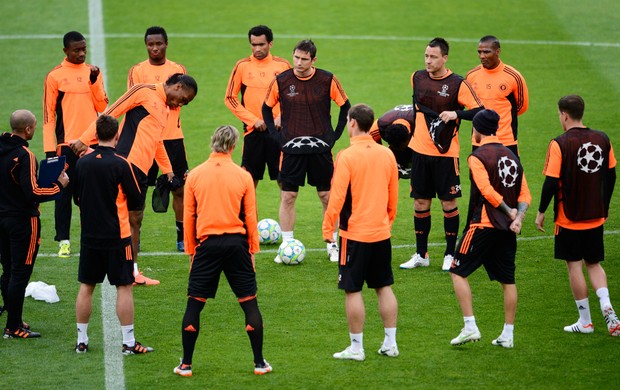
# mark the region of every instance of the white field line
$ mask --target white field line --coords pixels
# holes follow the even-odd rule
[[[116,290],[114,286],[110,285],[107,279],[101,285],[101,301],[104,353],[105,383],[106,389],[125,390],[125,380],[124,373],[123,356],[120,351],[120,347],[122,343],[120,336],[120,325],[117,317],[115,308],[116,304]],[[98,64],[105,82],[107,79],[107,71],[105,45],[105,39],[103,25],[103,17],[102,0],[88,0],[89,27],[89,39],[88,43],[90,59],[89,63]]]
[[[328,40],[342,40],[383,41],[401,41],[426,42],[433,37],[384,36],[368,35],[321,35],[309,34],[305,35],[287,34],[278,34],[278,39],[302,39],[310,37],[315,40],[323,39]],[[543,40],[514,40],[504,39],[501,43],[508,44],[533,45],[543,45],[592,47],[615,48],[620,48],[620,43],[616,42],[561,41]],[[175,38],[204,39],[247,39],[247,35],[241,34],[188,33],[170,33],[168,37]],[[0,41],[5,40],[30,40],[61,39],[63,35],[51,34],[18,34],[14,35],[0,35]],[[138,34],[119,34],[109,33],[102,37],[109,39],[142,39],[144,35]],[[480,39],[467,38],[445,37],[448,42],[454,42],[477,43]],[[87,37],[91,40],[95,36],[103,32],[93,32],[91,26],[91,33]],[[89,47],[92,47],[92,43],[89,43]],[[89,4],[94,2],[89,0]]]

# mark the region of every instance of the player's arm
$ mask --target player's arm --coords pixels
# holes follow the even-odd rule
[[[49,73],[45,80],[44,87],[43,110],[43,147],[47,157],[51,157],[56,154],[56,150],[57,144],[55,132],[56,124],[56,107],[58,96],[58,83]]]
[[[238,96],[240,92],[242,83],[242,73],[239,68],[241,63],[245,60],[240,60],[233,69],[229,78],[224,99],[224,103],[229,110],[240,120],[246,125],[248,130],[252,130],[257,121],[262,120],[251,112],[244,106],[240,103]]]
[[[105,110],[109,102],[108,98],[105,91],[104,86],[103,76],[100,70],[97,66],[91,65],[90,68],[90,76],[89,83],[91,91],[91,95],[94,106],[96,111],[100,113]]]
[[[330,89],[330,97],[340,108],[337,124],[334,131],[335,135],[335,141],[340,138],[346,126],[347,121],[347,117],[348,111],[351,106],[350,102],[345,92],[340,83],[337,79],[336,76],[332,76],[332,79]]]
[[[263,119],[271,136],[275,139],[281,144],[281,136],[277,128],[276,129],[273,113],[273,108],[279,101],[279,92],[278,88],[277,79],[275,78],[273,79],[268,89],[266,97],[262,107],[262,111]]]
[[[323,239],[327,242],[333,242],[333,235],[336,223],[345,201],[350,181],[350,169],[346,160],[342,158],[342,153],[338,153],[334,166],[334,172],[330,191],[330,195],[327,208],[325,212],[322,227]]]
[[[251,175],[247,174],[245,178],[246,184],[246,192],[243,198],[244,211],[245,217],[245,224],[249,245],[249,250],[251,254],[257,254],[260,250],[260,244],[257,226],[258,222],[256,206],[256,196],[253,182]]]
[[[559,181],[561,169],[562,157],[561,151],[556,141],[552,140],[549,145],[547,152],[545,165],[542,173],[546,176],[543,184],[537,215],[535,221],[538,230],[544,233],[544,214],[553,198],[559,192]]]
[[[124,161],[122,174],[121,187],[126,196],[128,209],[133,210],[141,209],[143,206],[143,202],[141,194],[140,186],[134,170],[130,162],[125,159],[124,157],[118,156],[120,158]]]
[[[184,233],[185,253],[191,255],[195,255],[195,249],[198,243],[197,241],[196,220],[197,217],[196,212],[197,204],[193,189],[193,179],[192,174],[190,171],[184,190],[184,205],[183,218]]]
[[[164,145],[163,140],[159,140],[157,144],[154,158],[161,170],[163,174],[167,175],[169,180],[172,180],[173,171],[170,160]]]
[[[526,112],[529,107],[529,95],[527,85],[523,77],[519,72],[515,77],[515,86],[513,87],[513,91],[515,98],[516,103],[517,115],[520,115]]]
[[[468,162],[473,179],[476,185],[487,202],[493,207],[502,209],[505,213],[505,210],[500,207],[503,202],[503,196],[496,191],[491,184],[488,174],[482,162],[476,157],[471,154],[468,158]]]
[[[369,133],[375,142],[376,142],[381,145],[382,144],[380,132],[378,122],[379,121],[375,120],[369,131]]]
[[[517,211],[516,215],[513,221],[510,226],[510,230],[517,234],[521,232],[523,221],[532,199],[528,184],[524,172],[523,174],[521,184],[520,193],[518,198]]]
[[[471,121],[478,112],[484,109],[483,103],[481,101],[477,96],[469,83],[464,80],[460,85],[458,95],[458,101],[460,105],[467,108],[467,110],[444,111],[438,116],[445,122],[458,119]]]
[[[61,173],[58,179],[52,183],[49,187],[39,187],[37,181],[37,176],[38,164],[34,155],[32,152],[29,151],[20,157],[19,183],[25,198],[33,202],[42,202],[59,193],[68,183],[68,178],[64,170]]]
[[[399,192],[398,185],[399,187],[398,178],[399,180],[398,172],[398,168],[396,160],[393,154],[390,151],[391,170],[391,174],[388,187],[388,206],[387,210],[390,223],[390,227],[392,225],[396,217],[398,200]]]

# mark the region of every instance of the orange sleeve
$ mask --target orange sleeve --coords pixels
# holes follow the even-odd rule
[[[558,144],[555,140],[552,140],[549,145],[546,157],[545,166],[543,170],[543,175],[555,178],[560,178],[561,167],[562,161],[562,156],[560,148]]]
[[[196,221],[197,217],[196,208],[197,203],[193,187],[193,176],[190,171],[184,190],[184,201],[183,222],[184,234],[185,254],[194,255],[197,244],[197,240]]]
[[[257,218],[256,199],[254,184],[250,175],[246,175],[245,179],[247,191],[243,198],[245,218],[245,227],[246,227],[250,253],[254,254],[260,252],[260,246],[257,226],[258,222]]]
[[[343,106],[348,99],[345,92],[340,83],[337,79],[335,75],[333,75],[331,83],[330,92],[330,97],[339,107]]]
[[[523,174],[520,193],[518,198],[518,202],[524,202],[530,205],[532,200],[531,191],[530,193],[529,187],[525,176],[525,172]]]
[[[491,184],[486,170],[482,162],[474,156],[470,155],[468,158],[468,162],[471,172],[473,180],[483,196],[493,207],[497,208],[503,200],[503,196],[496,191]]]
[[[369,133],[373,139],[373,140],[379,144],[382,144],[382,141],[380,133],[378,124],[378,120],[375,120],[371,127],[369,131]]]
[[[484,106],[482,102],[475,93],[471,85],[467,80],[463,80],[459,89],[458,96],[458,103],[470,110]]]
[[[524,78],[519,74],[517,79],[516,77],[516,88],[514,88],[515,97],[517,105],[517,115],[521,115],[527,111],[529,107],[529,94],[528,90],[527,85]]]
[[[391,169],[392,175],[390,178],[388,189],[388,215],[391,227],[396,217],[398,201],[399,191],[399,183],[398,170],[396,161],[395,157],[390,160],[393,160],[393,164],[396,169]]]
[[[157,144],[156,152],[154,158],[163,174],[171,173],[173,171],[170,160],[164,145],[163,140],[160,140]]]
[[[342,151],[338,153],[334,162],[334,174],[332,179],[329,200],[327,208],[324,214],[322,226],[323,239],[332,239],[336,222],[343,207],[348,188],[350,181],[350,170],[347,163],[341,163],[340,159],[342,155]]]
[[[136,84],[140,83],[144,83],[143,82],[140,76],[139,68],[139,64],[138,64],[131,67],[128,72],[127,87],[128,90]]]
[[[43,114],[44,118],[43,125],[43,142],[44,152],[56,152],[57,143],[55,134],[56,118],[56,104],[58,96],[58,84],[56,79],[49,72],[45,80],[44,89]]]
[[[613,168],[617,165],[617,161],[614,154],[613,148],[610,141],[609,163],[609,168]]]
[[[269,87],[267,91],[267,94],[265,100],[265,104],[272,108],[276,106],[275,105],[279,103],[279,90],[277,80],[278,79],[274,78]]]
[[[107,106],[109,101],[104,88],[103,76],[101,72],[100,72],[95,83],[90,85],[92,96],[92,100],[96,111],[100,113],[104,111]]]
[[[254,125],[260,118],[251,112],[240,102],[238,97],[243,83],[242,78],[242,72],[240,68],[243,64],[248,62],[248,59],[243,59],[237,62],[230,75],[225,95],[224,102],[227,108],[240,120],[247,125],[248,130],[252,129]]]

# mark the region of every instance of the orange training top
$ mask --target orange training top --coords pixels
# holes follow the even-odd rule
[[[562,201],[557,202],[557,216],[555,221],[555,225],[574,230],[585,230],[594,228],[600,226],[605,222],[605,218],[598,218],[580,221],[573,221],[567,218],[564,211],[564,206]],[[561,150],[558,144],[555,140],[552,140],[549,145],[547,153],[545,166],[543,170],[543,175],[555,178],[560,178],[562,163],[562,155]],[[618,164],[612,149],[611,147],[609,155],[609,164],[608,168],[614,168]],[[560,180],[558,192],[554,196],[560,196],[562,183]]]
[[[324,239],[332,238],[336,221],[339,220],[340,236],[346,238],[362,242],[376,242],[391,238],[391,226],[396,216],[398,199],[398,169],[394,155],[387,147],[377,144],[370,135],[366,134],[350,138],[351,145],[339,153],[336,158],[328,206],[325,213],[322,228]]]
[[[470,168],[472,179],[482,195],[493,207],[497,208],[503,202],[503,196],[494,189],[490,181],[488,173],[483,163],[476,157],[471,154],[468,158],[468,164]],[[519,191],[518,202],[524,202],[530,205],[532,198],[526,179],[525,173],[523,173],[520,192]],[[472,223],[471,226],[482,227],[493,227],[488,215],[486,208],[486,204],[483,204],[480,223]],[[496,136],[485,137],[481,144],[482,145],[499,142]]]
[[[120,125],[120,137],[116,148],[118,153],[125,157],[145,174],[147,174],[154,158],[164,175],[173,171],[162,140],[162,132],[166,126],[169,109],[166,103],[166,93],[162,84],[138,84],[131,88],[106,110],[104,114],[118,118],[125,113],[125,117]],[[94,121],[78,139],[86,145],[96,142],[96,124]]]
[[[163,65],[151,65],[148,59],[135,65],[129,70],[128,74],[127,89],[129,89],[135,85],[140,83],[149,84],[165,83],[169,77],[176,73],[187,74],[186,68],[182,65],[167,59]],[[181,125],[180,114],[181,106],[173,109],[171,107],[168,117],[167,125],[162,134],[162,140],[184,139]]]
[[[249,173],[234,163],[230,155],[226,153],[211,153],[210,158],[189,172],[185,185],[184,200],[184,232],[185,252],[191,255],[195,254],[196,247],[210,235],[232,234],[237,233],[247,235],[250,254],[258,253],[260,249],[257,226],[256,198],[253,180]]]
[[[505,64],[500,60],[499,65],[493,69],[487,69],[480,65],[471,70],[467,75],[466,79],[472,86],[476,94],[480,99],[486,109],[493,109],[500,115],[499,127],[496,133],[501,143],[506,146],[517,145],[518,127],[518,116],[527,111],[529,104],[529,99],[527,86],[524,78],[517,70],[510,66]],[[472,134],[472,145],[479,146],[475,141]]]
[[[415,130],[408,146],[416,152],[424,155],[446,157],[459,157],[460,149],[458,133],[453,139],[447,152],[443,154],[439,152],[432,141],[424,115],[421,111],[416,110],[416,121]],[[457,100],[459,105],[471,110],[483,106],[481,102],[476,95],[471,86],[467,81],[463,80],[459,85]],[[431,81],[437,86],[437,95],[447,94],[442,90],[443,85],[442,81],[452,75],[452,71],[448,70],[445,76],[436,79],[431,77]],[[411,81],[411,85],[415,91],[414,79],[412,74]],[[434,107],[427,107],[433,110]]]
[[[259,60],[252,56],[244,58],[238,61],[232,71],[227,85],[224,103],[235,116],[244,123],[245,133],[253,131],[253,127],[257,120],[262,119],[262,114],[261,110],[269,85],[275,77],[275,76],[284,71],[291,68],[290,63],[285,59],[269,54],[266,58]],[[273,108],[274,119],[280,114],[279,104]],[[238,97],[241,92],[241,102]]]
[[[108,103],[108,98],[104,90],[103,77],[100,72],[95,83],[91,85],[90,78],[90,65],[85,63],[79,64],[73,64],[64,59],[61,64],[57,66],[48,73],[45,79],[43,105],[43,146],[45,152],[55,152],[58,144],[77,139],[82,133],[97,117],[97,113],[104,111]]]

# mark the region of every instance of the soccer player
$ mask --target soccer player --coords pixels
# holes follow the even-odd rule
[[[347,124],[351,146],[337,154],[331,192],[322,227],[324,240],[329,243],[333,242],[334,225],[339,219],[340,231],[340,247],[344,255],[340,257],[338,287],[346,292],[346,311],[351,343],[346,349],[332,356],[338,359],[364,360],[363,335],[365,308],[361,291],[365,280],[369,288],[375,290],[384,327],[385,338],[378,354],[396,358],[399,354],[396,339],[398,304],[391,287],[394,281],[391,265],[391,226],[396,216],[398,197],[398,170],[394,155],[385,147],[376,144],[369,133],[374,120],[374,114],[371,108],[364,104],[355,104],[348,112]]]
[[[425,52],[425,69],[414,72],[411,78],[414,103],[416,107],[415,129],[409,145],[413,152],[410,196],[414,199],[414,226],[416,241],[416,251],[408,261],[399,266],[404,269],[429,266],[430,262],[428,254],[428,237],[431,227],[431,200],[436,196],[440,199],[444,215],[444,227],[446,242],[442,270],[449,271],[453,258],[459,226],[459,213],[456,199],[462,196],[459,173],[459,154],[460,148],[457,134],[461,120],[472,120],[474,115],[482,108],[482,103],[478,98],[469,83],[446,67],[450,45],[442,38],[434,38],[427,46]]]
[[[89,340],[87,331],[92,308],[92,297],[96,285],[103,282],[106,275],[110,284],[116,286],[117,294],[116,311],[121,327],[123,341],[122,353],[128,355],[152,352],[153,348],[144,346],[135,340],[134,330],[133,273],[133,260],[131,246],[131,235],[128,214],[128,205],[138,205],[143,199],[140,193],[140,187],[131,165],[126,159],[116,154],[115,147],[119,139],[117,119],[107,115],[101,115],[96,121],[96,134],[98,145],[93,152],[79,159],[75,167],[74,192],[74,201],[80,209],[81,231],[81,245],[78,275],[80,286],[76,301],[77,343],[75,349],[76,353],[84,353],[88,351]]]
[[[468,158],[472,188],[471,207],[473,211],[459,242],[454,261],[450,269],[454,290],[463,314],[464,327],[458,336],[450,341],[452,345],[459,345],[469,342],[476,342],[482,337],[476,324],[473,310],[471,289],[467,278],[483,264],[491,280],[497,280],[503,287],[504,301],[504,326],[501,335],[493,340],[491,344],[511,349],[514,344],[514,325],[517,303],[517,290],[515,282],[515,258],[517,246],[516,234],[520,233],[524,217],[532,199],[522,167],[516,154],[501,144],[496,134],[500,117],[495,111],[486,109],[477,113],[473,119],[473,129],[475,140],[480,146]]]
[[[65,58],[62,62],[48,73],[45,79],[43,106],[44,117],[43,126],[43,146],[47,157],[62,155],[66,156],[67,174],[72,178],[75,164],[78,158],[68,145],[69,141],[77,139],[82,133],[97,117],[98,113],[103,112],[108,104],[108,100],[104,88],[103,77],[98,66],[86,64],[87,45],[84,37],[80,32],[72,31],[65,34],[63,39]],[[59,242],[58,256],[64,258],[71,257],[70,234],[73,186],[71,181],[59,198],[55,202],[55,240]]]
[[[604,243],[603,234],[604,224],[607,217],[616,179],[616,160],[609,137],[603,132],[588,128],[583,123],[585,104],[583,99],[576,95],[569,95],[561,98],[558,103],[559,118],[564,133],[550,142],[543,173],[546,177],[543,185],[540,203],[535,223],[539,231],[544,232],[545,212],[552,198],[554,198],[555,242],[554,258],[566,261],[571,288],[579,314],[579,321],[563,328],[566,332],[585,333],[592,333],[594,329],[591,318],[588,296],[588,288],[583,272],[584,265],[587,271],[589,280],[599,299],[600,307],[607,324],[609,333],[613,336],[620,336],[620,323],[610,301],[606,274],[601,264],[604,259]]]
[[[146,195],[147,184],[147,174],[154,158],[171,183],[175,183],[175,177],[162,140],[161,135],[167,124],[169,108],[174,109],[186,105],[193,100],[197,93],[198,89],[196,82],[191,76],[182,74],[174,74],[168,78],[165,83],[151,84],[138,84],[131,88],[106,110],[105,114],[116,118],[125,115],[121,125],[121,130],[116,151],[134,165],[134,171],[140,184],[142,201],[138,207],[129,207],[129,219],[131,230],[135,283],[141,285],[155,285],[160,284],[158,280],[148,278],[140,272],[137,263],[138,246],[140,241],[140,230],[144,214],[144,199]],[[95,122],[71,145],[77,155],[82,155],[86,150],[88,145],[95,142]]]
[[[390,150],[394,153],[397,162],[400,179],[410,179],[411,172],[412,150],[408,147],[411,137],[412,131],[415,127],[414,109],[412,104],[397,106],[383,114],[378,120],[373,123],[369,133],[376,142],[380,144],[382,139],[387,142]]]
[[[34,154],[28,148],[28,143],[34,136],[37,122],[33,113],[27,110],[17,110],[11,114],[10,121],[12,132],[1,134],[0,139],[0,190],[0,261],[2,265],[2,274],[0,278],[0,289],[4,305],[3,311],[8,311],[7,320],[3,334],[3,338],[29,338],[40,337],[40,333],[31,331],[30,326],[23,321],[22,316],[25,291],[32,273],[39,247],[41,229],[39,203],[49,199],[62,191],[69,184],[69,178],[63,169],[56,181],[48,187],[39,187],[37,183],[38,164]]]
[[[248,36],[252,52],[251,56],[240,59],[235,65],[231,73],[226,90],[224,102],[228,108],[243,124],[244,129],[242,159],[241,166],[251,173],[254,181],[255,189],[262,178],[267,164],[270,180],[276,180],[279,172],[280,152],[280,146],[276,140],[269,135],[261,110],[267,90],[274,77],[280,73],[291,68],[290,63],[285,59],[275,56],[270,53],[273,43],[273,31],[265,25],[259,25],[249,29]],[[276,127],[280,128],[280,108],[278,103],[273,109]]]
[[[215,299],[220,273],[224,273],[245,315],[245,328],[249,338],[254,357],[254,374],[261,375],[271,372],[272,368],[263,357],[263,322],[257,301],[257,286],[253,255],[260,250],[258,234],[255,191],[251,175],[233,162],[231,155],[239,139],[239,132],[232,126],[219,126],[211,138],[212,152],[208,159],[189,173],[186,184],[184,207],[186,252],[192,257],[188,286],[188,296],[186,309],[182,322],[182,341],[184,353],[180,364],[174,368],[173,373],[186,377],[192,375],[192,358],[200,327],[200,314],[208,299]]]
[[[175,222],[177,235],[176,240],[177,251],[184,252],[183,234],[183,187],[188,170],[188,165],[184,142],[184,137],[181,125],[180,113],[181,107],[170,108],[166,127],[162,133],[163,142],[175,176],[178,180],[172,190],[172,206],[175,216]],[[129,70],[127,84],[128,89],[139,83],[154,84],[163,82],[176,73],[187,74],[186,68],[182,65],[168,59],[166,55],[168,44],[167,34],[164,28],[157,26],[147,28],[144,39],[149,59],[135,65]],[[155,160],[147,173],[150,186],[155,184],[159,168]]]
[[[299,186],[303,186],[307,175],[309,185],[316,187],[317,193],[325,212],[329,198],[331,180],[333,173],[333,159],[331,149],[340,137],[346,125],[346,116],[350,103],[340,83],[332,73],[315,67],[317,47],[310,39],[298,42],[293,51],[294,68],[281,73],[270,84],[262,110],[264,120],[271,135],[278,140],[282,148],[282,158],[279,179],[281,186],[281,194],[279,216],[283,240],[292,239],[296,216],[295,203],[298,196]],[[338,233],[334,232],[334,241],[327,244],[327,253],[330,261],[337,262],[339,255],[338,246],[335,241]],[[333,129],[331,121],[331,99],[340,107],[337,127]],[[274,120],[273,109],[279,102],[281,106],[281,129],[277,128]],[[277,264],[282,261],[277,255],[274,260]]]
[[[511,150],[519,157],[517,140],[518,132],[518,117],[527,111],[529,104],[529,98],[527,86],[524,78],[515,68],[502,62],[500,58],[501,49],[499,40],[495,36],[489,35],[481,38],[479,42],[477,52],[481,64],[468,72],[466,79],[470,84],[486,109],[492,109],[500,115],[499,127],[497,131],[497,136],[500,142]],[[475,141],[472,133],[472,150],[480,145]]]

